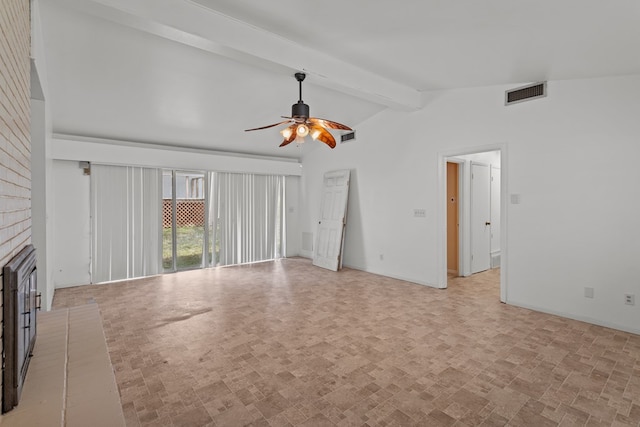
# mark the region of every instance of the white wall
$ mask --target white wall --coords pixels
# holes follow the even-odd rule
[[[501,174],[507,175],[508,193],[521,195],[521,204],[505,206],[508,258],[504,258],[508,303],[527,307],[640,333],[640,305],[624,306],[624,293],[640,294],[640,283],[635,266],[640,258],[640,199],[637,186],[640,181],[640,169],[636,164],[640,151],[637,137],[640,133],[640,75],[623,77],[548,82],[548,97],[506,107],[504,103],[504,90],[512,86],[499,86],[445,91],[432,94],[426,107],[416,112],[384,111],[358,127],[356,140],[329,150],[319,146],[303,159],[300,232],[314,232],[318,215],[322,174],[328,170],[347,168],[352,170],[352,176],[344,262],[348,266],[424,284],[437,284],[439,260],[437,207],[439,155],[444,152],[505,144],[507,154]],[[426,218],[413,218],[413,208],[426,209]],[[584,287],[594,287],[595,299],[584,298]]]
[[[54,209],[53,236],[55,251],[53,259],[54,269],[54,288],[60,288],[87,284],[91,283],[90,269],[91,255],[90,188],[90,177],[84,174],[77,161],[68,161],[54,160],[53,165],[54,182],[52,188],[55,195]]]
[[[454,156],[457,158],[464,159],[464,160],[476,162],[498,167],[500,167],[500,151],[489,151],[485,152],[464,155],[458,156]]]

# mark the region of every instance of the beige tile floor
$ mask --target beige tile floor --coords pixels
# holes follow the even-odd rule
[[[248,425],[261,426],[434,426],[513,425],[544,426],[603,425],[638,426],[640,422],[640,336],[501,304],[498,299],[497,270],[481,273],[472,278],[451,280],[449,290],[439,290],[348,269],[336,273],[312,267],[307,259],[289,259],[276,262],[187,272],[112,284],[56,290],[55,308],[97,302],[101,310],[107,342],[126,419],[127,425],[220,426]]]

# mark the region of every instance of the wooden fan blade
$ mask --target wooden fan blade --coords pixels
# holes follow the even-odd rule
[[[323,126],[331,129],[335,129],[351,131],[352,130],[350,127],[340,123],[320,118],[309,118],[308,121],[314,124],[318,124],[321,126]]]
[[[296,133],[296,123],[292,125],[287,128],[290,129],[291,133],[289,137],[284,139],[282,143],[278,147],[283,147],[287,145],[296,139],[297,134]]]
[[[332,149],[336,147],[336,142],[332,134],[323,127],[317,124],[313,124],[310,128],[310,134],[318,133],[318,135],[315,139],[319,140],[324,143],[328,145]]]
[[[293,120],[286,120],[281,122],[265,126],[249,129],[244,130],[247,131],[252,131],[265,129],[273,127],[287,123],[289,123]]]

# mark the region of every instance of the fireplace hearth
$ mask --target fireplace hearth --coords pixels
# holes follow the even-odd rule
[[[4,284],[3,295],[3,381],[2,413],[4,413],[14,408],[18,404],[35,342],[36,336],[36,314],[37,308],[36,257],[35,248],[31,245],[27,245],[3,268],[3,280]]]

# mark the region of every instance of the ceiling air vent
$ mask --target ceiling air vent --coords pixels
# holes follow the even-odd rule
[[[510,90],[505,91],[505,105],[509,105],[542,97],[546,97],[547,93],[547,82],[540,82]]]
[[[341,143],[344,143],[355,139],[355,131],[354,131],[341,135]]]

